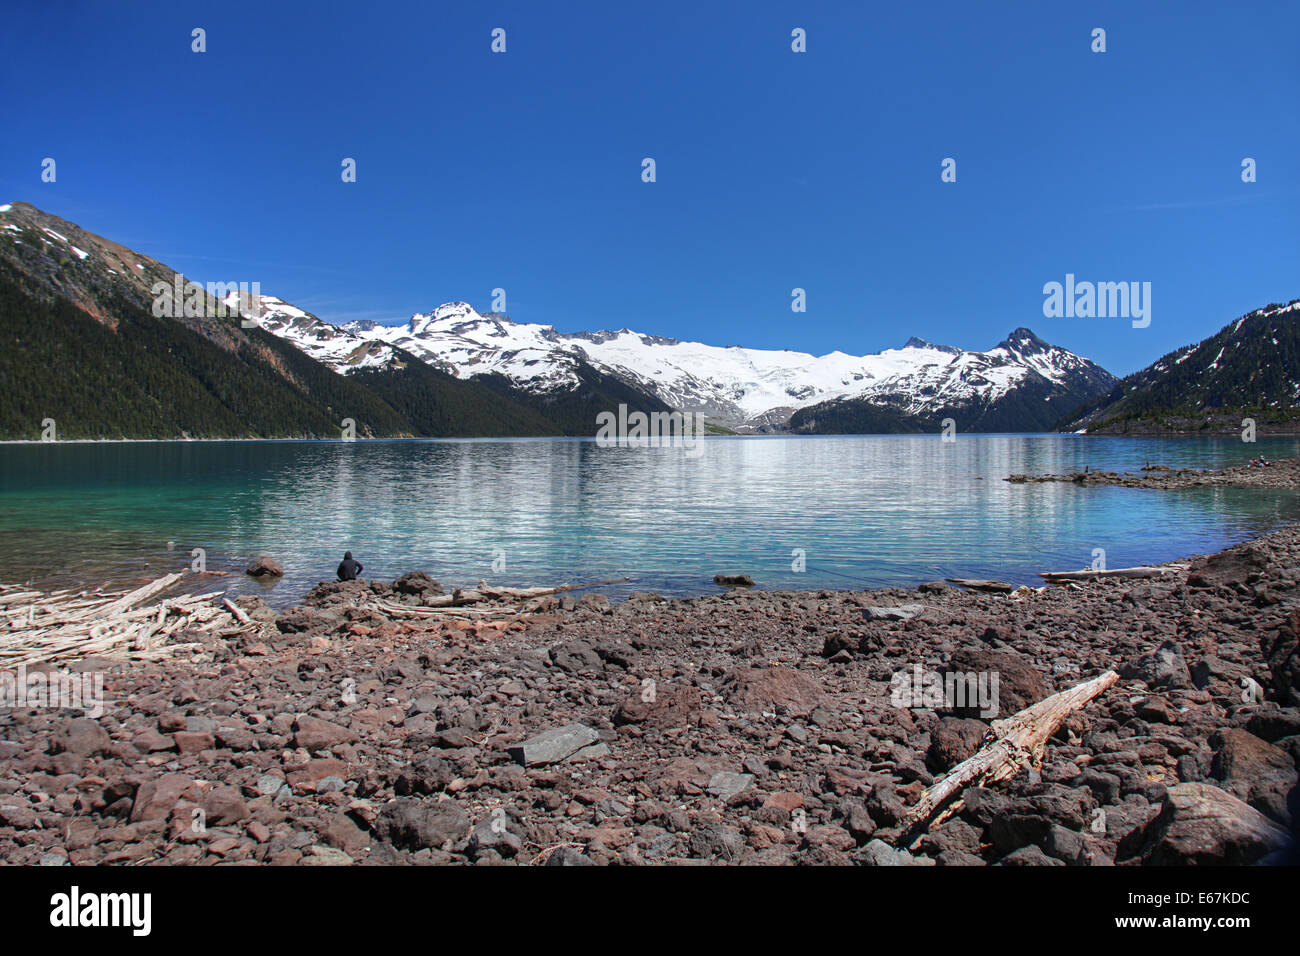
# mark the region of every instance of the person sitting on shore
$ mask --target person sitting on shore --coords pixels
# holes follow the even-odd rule
[[[364,567],[360,563],[353,559],[352,552],[349,551],[345,553],[344,558],[337,569],[337,575],[340,581],[346,581],[355,580]]]

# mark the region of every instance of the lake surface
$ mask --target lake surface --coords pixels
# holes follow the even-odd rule
[[[33,444],[0,446],[0,582],[71,581],[88,584],[147,577],[190,567],[192,549],[204,549],[208,569],[233,572],[196,583],[196,588],[258,593],[277,606],[295,603],[316,581],[331,579],[345,549],[365,564],[365,575],[393,579],[408,570],[425,570],[447,587],[478,583],[550,586],[628,576],[631,583],[601,590],[615,598],[639,589],[677,595],[717,592],[713,574],[745,572],[764,587],[810,589],[906,585],[947,576],[987,577],[1039,585],[1036,571],[1084,568],[1103,547],[1109,568],[1156,562],[1214,550],[1300,519],[1300,496],[1287,492],[1238,489],[1166,491],[1052,484],[1014,485],[1001,480],[1012,473],[1139,469],[1145,462],[1206,468],[1240,464],[1259,452],[1277,458],[1297,455],[1296,440],[1157,439],[1046,435],[961,435],[951,444],[932,436],[719,438],[707,440],[697,458],[680,448],[603,448],[588,440]],[[261,553],[275,557],[287,574],[271,587],[247,578],[241,570]],[[791,570],[801,549],[806,571]]]

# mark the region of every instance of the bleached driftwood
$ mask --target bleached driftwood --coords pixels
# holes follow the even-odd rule
[[[1049,572],[1042,572],[1038,575],[1050,582],[1098,579],[1103,578],[1128,579],[1145,579],[1186,570],[1188,565],[1170,565],[1158,567],[1141,567],[1100,570],[1087,569],[1075,571]]]
[[[219,634],[232,624],[246,629],[257,624],[228,601],[229,611],[211,600],[224,597],[222,592],[166,598],[155,605],[145,603],[174,586],[182,575],[168,574],[129,592],[73,592],[66,590],[46,593],[12,587],[4,588],[0,600],[5,606],[0,615],[0,664],[6,667],[73,660],[92,656],[144,658],[163,656],[194,645],[167,644],[173,635],[182,630]]]
[[[1120,680],[1116,671],[1106,671],[1102,675],[1042,700],[1005,719],[993,722],[983,747],[974,755],[956,766],[946,775],[924,791],[904,819],[902,844],[913,846],[929,827],[942,821],[961,809],[963,802],[960,794],[967,787],[985,785],[1012,777],[1025,765],[1037,766],[1041,763],[1047,742],[1069,714],[1079,709]]]

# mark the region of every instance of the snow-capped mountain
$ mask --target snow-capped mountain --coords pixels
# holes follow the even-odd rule
[[[174,320],[237,358],[248,354],[299,389],[314,374],[285,359],[285,347],[344,377],[317,390],[344,389],[354,405],[365,403],[357,389],[372,391],[388,408],[376,408],[374,433],[405,428],[412,434],[457,434],[461,428],[484,433],[592,433],[597,413],[623,403],[649,412],[671,408],[698,413],[713,424],[740,431],[890,431],[930,429],[943,416],[956,416],[964,430],[1028,430],[1045,428],[1074,408],[1109,391],[1115,380],[1092,363],[1019,329],[987,352],[973,352],[911,338],[901,347],[861,356],[838,351],[819,356],[797,351],[721,347],[639,333],[631,330],[563,333],[548,325],[523,323],[458,302],[444,304],[397,327],[366,321],[337,326],[274,296],[261,294],[259,315],[241,291],[221,290],[227,314],[177,315]],[[118,321],[117,302],[155,315],[155,287],[172,288],[181,278],[166,265],[21,202],[0,208],[0,253],[12,260],[31,294],[68,301],[111,329]],[[155,323],[150,334],[171,334]]]
[[[532,393],[552,393],[578,387],[583,363],[652,395],[675,409],[701,413],[714,423],[742,431],[786,428],[795,411],[842,399],[863,400],[907,415],[924,417],[976,402],[987,406],[1032,383],[1075,392],[1082,381],[1085,385],[1076,402],[1105,392],[1115,380],[1092,362],[1043,342],[1024,328],[987,352],[973,352],[911,338],[901,347],[859,357],[838,351],[820,356],[802,352],[714,346],[643,334],[628,330],[563,333],[548,325],[515,322],[502,315],[480,313],[464,302],[452,302],[413,316],[406,325],[391,327],[359,322],[337,329],[282,304],[272,304],[262,326],[297,343],[305,351],[345,373],[360,362],[382,363],[390,359],[377,345],[395,346],[463,379],[494,372]]]

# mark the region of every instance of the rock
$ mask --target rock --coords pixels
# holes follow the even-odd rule
[[[940,719],[931,734],[931,742],[926,754],[926,764],[934,773],[944,773],[976,753],[989,729],[989,725],[979,720],[948,717]]]
[[[560,846],[549,855],[546,861],[545,866],[595,866],[591,859],[575,848],[567,846]]]
[[[634,691],[615,708],[612,719],[616,727],[632,724],[663,729],[693,726],[698,723],[701,712],[701,694],[697,688],[683,686],[673,687],[651,684]]]
[[[910,620],[926,612],[926,606],[922,604],[905,604],[894,607],[868,606],[862,608],[861,612],[866,620],[878,620],[901,621]]]
[[[733,828],[716,824],[712,824],[694,829],[688,840],[688,846],[692,856],[706,859],[717,857],[733,862],[739,859],[745,847],[744,841],[739,831]]]
[[[1210,774],[1224,789],[1285,826],[1291,823],[1291,814],[1287,805],[1288,796],[1296,785],[1298,776],[1296,766],[1289,753],[1244,730],[1230,728],[1217,731],[1209,740],[1214,753]]]
[[[413,571],[404,574],[393,582],[394,590],[402,594],[423,596],[427,594],[442,595],[444,591],[439,583],[423,571]]]
[[[880,839],[873,839],[859,850],[856,858],[865,866],[907,866],[914,865],[915,861],[911,853],[902,849],[896,849]]]
[[[1148,865],[1251,865],[1288,846],[1292,839],[1283,828],[1228,792],[1204,783],[1180,783],[1167,789],[1159,814],[1148,824],[1133,831],[1121,841],[1117,861],[1137,860]]]
[[[87,756],[108,751],[113,743],[110,736],[95,720],[88,718],[76,718],[69,721],[54,738],[56,752],[66,752],[82,756]]]
[[[379,814],[375,828],[378,836],[400,849],[440,848],[449,843],[455,843],[465,838],[470,830],[469,817],[457,804],[451,801],[428,800],[412,797],[399,797],[387,803]]]
[[[198,732],[178,731],[172,735],[176,748],[181,754],[198,753],[215,747],[215,739],[213,734],[204,732]]]
[[[600,739],[598,732],[587,726],[579,723],[573,723],[562,727],[551,729],[508,749],[510,756],[523,766],[529,766],[558,762]]]
[[[1009,594],[1016,589],[1015,585],[1004,582],[980,579],[968,579],[952,578],[947,581],[964,588],[989,593],[996,593]]]
[[[249,566],[246,569],[246,574],[256,577],[270,576],[279,577],[283,577],[284,571],[274,560],[267,556],[261,556]]]
[[[710,778],[707,789],[709,793],[725,802],[738,795],[748,788],[753,781],[753,775],[726,771],[720,771]]]
[[[1225,661],[1211,654],[1198,660],[1191,673],[1194,686],[1199,689],[1208,690],[1221,696],[1236,696],[1233,690],[1239,686],[1239,682],[1242,678],[1251,676],[1249,669],[1238,664]]]
[[[727,587],[740,587],[751,588],[755,586],[755,583],[751,576],[744,574],[732,575],[718,574],[713,577],[714,583],[720,586]]]
[[[980,679],[986,680],[988,689],[993,690],[992,676],[997,676],[996,695],[993,706],[996,710],[995,718],[1005,718],[1049,696],[1053,692],[1044,675],[1033,667],[1023,655],[1008,649],[995,649],[983,646],[958,648],[952,655],[947,665],[940,669],[947,682],[947,674],[976,674],[978,688]],[[956,716],[970,718],[982,716],[983,708],[971,688],[969,681],[964,681],[966,700],[964,706],[952,706],[948,708]]]
[[[203,793],[202,804],[208,826],[222,826],[235,824],[249,817],[249,810],[242,798],[238,789],[230,786],[217,786]]]
[[[284,778],[277,774],[272,774],[268,773],[260,776],[256,782],[255,786],[258,793],[264,796],[272,796],[279,792],[280,789],[285,786],[285,782]]]
[[[502,813],[497,813],[476,825],[471,834],[467,850],[472,859],[489,850],[493,851],[503,858],[514,858],[523,848],[523,839],[509,827],[509,818]]]
[[[457,777],[456,769],[450,762],[437,756],[427,754],[416,758],[410,765],[403,769],[394,786],[395,792],[399,795],[431,795],[444,791]]]
[[[1215,554],[1193,564],[1188,571],[1188,586],[1195,588],[1212,588],[1220,586],[1230,587],[1237,584],[1244,585],[1251,583],[1255,576],[1267,566],[1267,557],[1254,545],[1246,545]]]
[[[586,672],[598,673],[603,670],[602,658],[590,645],[580,642],[574,642],[551,648],[550,659],[556,667],[568,673],[576,674]]]
[[[129,819],[132,823],[147,821],[165,820],[177,803],[183,798],[197,802],[201,798],[195,780],[187,775],[176,773],[168,773],[140,785],[135,795]]]
[[[301,865],[310,866],[350,866],[355,862],[353,858],[340,849],[317,845],[308,848],[308,855],[302,858]]]
[[[346,813],[337,813],[330,818],[323,835],[325,842],[349,855],[353,859],[360,858],[370,842],[370,835],[364,830]]]
[[[1048,856],[1042,849],[1035,845],[1028,845],[1020,848],[1008,854],[994,864],[998,866],[1062,866],[1066,865],[1062,860]]]
[[[1269,668],[1272,675],[1271,685],[1280,702],[1289,707],[1300,707],[1300,610],[1292,610],[1277,631],[1265,651]]]
[[[293,725],[295,745],[311,751],[328,750],[340,744],[354,743],[360,739],[354,731],[326,720],[304,715],[297,718]]]
[[[1120,672],[1122,677],[1145,681],[1152,689],[1183,688],[1192,688],[1193,685],[1186,661],[1178,644],[1171,640],[1166,640],[1154,651],[1124,665]]]
[[[1283,709],[1272,703],[1263,705],[1248,719],[1245,730],[1268,742],[1277,742],[1283,738],[1300,735],[1300,709],[1292,708]]]
[[[1178,723],[1178,715],[1167,699],[1160,697],[1149,697],[1141,700],[1134,707],[1134,713],[1140,719],[1152,723],[1159,723],[1174,724]]]
[[[732,672],[724,681],[723,694],[732,706],[743,712],[756,713],[784,711],[796,716],[806,715],[823,702],[825,695],[817,681],[801,671],[788,667],[771,667],[767,668],[742,668]]]

